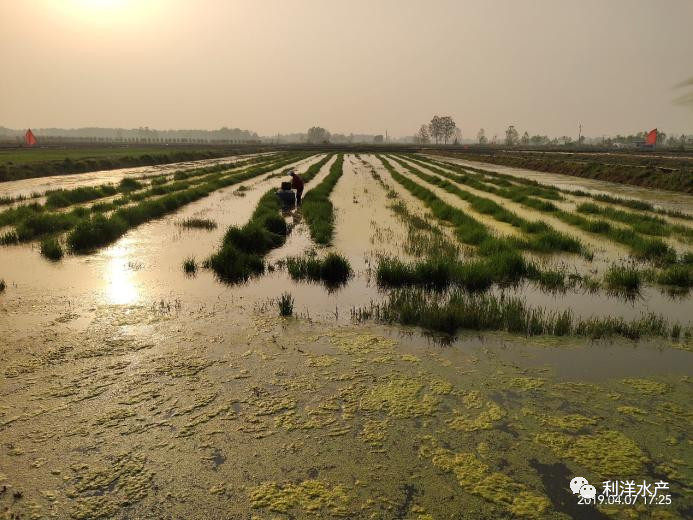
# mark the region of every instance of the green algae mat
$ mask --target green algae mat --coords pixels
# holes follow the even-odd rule
[[[38,354],[16,354],[3,367],[3,400],[0,406],[0,511],[4,518],[353,518],[376,519],[513,518],[686,518],[691,511],[692,453],[691,439],[693,379],[680,366],[691,352],[660,345],[626,344],[583,345],[555,340],[540,343],[499,335],[463,338],[447,346],[418,335],[384,327],[338,326],[255,314],[251,320],[240,315],[220,328],[215,312],[201,311],[174,316],[175,310],[111,307],[96,310],[88,329],[56,337]],[[576,377],[559,362],[546,361],[555,352],[589,357],[593,351],[626,358],[634,351],[671,352],[680,368],[665,375],[646,375],[636,370],[614,371],[616,377]],[[659,496],[669,495],[670,503],[586,501],[570,490],[570,481],[581,476],[602,493],[605,481],[660,482]]]

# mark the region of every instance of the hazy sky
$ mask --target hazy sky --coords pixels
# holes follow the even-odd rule
[[[630,132],[657,127],[664,131],[693,133],[693,109],[672,103],[682,92],[674,87],[693,75],[693,0],[341,0],[0,0],[0,125],[16,128],[101,126],[210,129],[227,126],[251,129],[263,135],[303,131],[316,124],[335,132],[410,134],[435,114],[453,116],[468,139],[484,126],[490,138],[510,124],[533,133],[576,136],[579,122],[589,136]]]

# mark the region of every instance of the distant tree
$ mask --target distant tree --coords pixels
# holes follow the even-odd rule
[[[525,131],[520,140],[521,144],[524,146],[525,146],[529,145],[530,141],[530,137],[527,131]]]
[[[373,141],[376,144],[382,144],[384,141],[384,136],[379,134],[374,136]]]
[[[506,131],[505,144],[509,146],[513,146],[518,144],[519,136],[518,132],[513,125],[510,125]]]
[[[446,145],[453,136],[456,128],[456,124],[452,117],[448,116],[444,116],[440,118],[442,135],[443,140]]]
[[[530,137],[530,144],[536,146],[549,144],[550,140],[547,136],[535,135],[534,135]]]
[[[430,141],[430,137],[428,129],[428,126],[424,124],[425,125],[421,125],[415,137],[415,142],[419,144],[428,144]]]
[[[667,139],[666,141],[666,145],[673,148],[674,147],[678,146],[680,143],[679,139],[675,136],[674,135],[670,135]]]
[[[462,133],[459,127],[455,127],[454,132],[454,144],[457,145],[461,144],[462,138]]]
[[[432,119],[428,126],[429,136],[434,139],[437,145],[443,137],[443,127],[442,118],[436,115]]]
[[[656,145],[662,145],[665,143],[667,135],[665,132],[658,131],[657,133],[656,140]]]
[[[477,134],[477,139],[479,143],[480,144],[485,145],[483,144],[487,144],[488,141],[485,135],[485,131],[482,127]]]
[[[496,145],[498,141],[498,135],[496,134],[494,134],[491,144]]]
[[[313,144],[328,143],[330,140],[330,133],[325,129],[321,127],[311,127],[307,133],[307,142]]]

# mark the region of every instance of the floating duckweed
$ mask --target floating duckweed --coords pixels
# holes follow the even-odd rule
[[[129,505],[146,497],[154,475],[146,467],[144,457],[129,453],[119,455],[108,460],[109,464],[107,469],[91,470],[87,464],[74,465],[70,468],[75,472],[74,483],[74,489],[67,491],[67,497],[76,499],[72,516],[80,519],[112,517],[116,507]]]
[[[387,430],[389,426],[389,422],[387,419],[382,421],[374,420],[368,420],[364,422],[363,428],[359,434],[363,439],[365,443],[375,448],[381,448],[387,436]]]
[[[438,379],[434,379],[429,383],[429,387],[432,393],[439,395],[446,395],[451,394],[454,388],[452,384],[446,381]]]
[[[650,394],[663,394],[668,390],[668,386],[666,384],[646,379],[641,379],[632,378],[628,379],[623,379],[622,382],[626,384],[643,393]]]
[[[542,388],[545,382],[543,379],[534,378],[526,377],[516,377],[511,380],[510,385],[513,387],[518,388],[524,391],[538,390],[538,389]]]
[[[607,431],[590,435],[573,436],[552,432],[544,432],[536,435],[535,440],[551,449],[557,457],[566,457],[605,478],[617,478],[622,475],[636,476],[648,461],[646,456],[635,442],[621,433],[614,431]]]
[[[409,354],[404,354],[400,356],[401,360],[410,362],[417,363],[421,361],[419,357]]]
[[[514,481],[504,474],[497,472],[492,472],[486,464],[480,461],[472,453],[457,453],[436,446],[434,441],[432,447],[429,442],[428,446],[422,446],[421,455],[430,456],[434,465],[446,471],[454,474],[462,488],[469,493],[479,496],[493,503],[503,506],[515,516],[529,518],[543,518],[544,513],[550,506],[549,500],[545,497],[532,492],[522,484]]]
[[[390,351],[396,345],[396,341],[384,337],[368,333],[344,332],[336,332],[328,335],[331,342],[345,352],[351,354],[385,353]]]
[[[463,415],[457,410],[454,418],[445,421],[451,429],[460,431],[471,432],[481,430],[487,430],[493,428],[493,423],[505,418],[505,411],[494,402],[490,401],[485,403],[485,409],[479,413],[477,417],[470,417]]]
[[[299,430],[307,430],[324,428],[333,424],[337,421],[332,413],[322,410],[319,411],[313,410],[308,412],[309,417],[305,418],[299,417],[294,410],[281,415],[275,418],[275,427],[281,427],[288,431]]]
[[[316,515],[323,511],[335,516],[349,516],[348,506],[352,499],[343,486],[330,487],[321,481],[309,480],[297,484],[293,483],[280,484],[272,482],[263,484],[253,490],[250,494],[251,503],[253,508],[266,508],[273,512],[288,513],[293,510]]]
[[[291,410],[296,408],[296,401],[290,397],[284,396],[270,396],[256,399],[253,404],[256,410],[254,412],[256,416],[271,415],[282,411]]]
[[[548,416],[544,418],[544,423],[550,426],[568,431],[575,432],[597,424],[597,420],[578,414],[567,414],[569,415],[557,416]]]
[[[328,367],[333,365],[338,362],[335,357],[327,355],[320,356],[311,356],[308,362],[308,366],[315,367]]]
[[[423,393],[424,385],[417,379],[402,377],[393,377],[385,383],[378,384],[369,391],[361,401],[361,409],[369,411],[385,411],[392,416],[402,418],[408,418],[428,415],[432,415],[438,410],[439,398]]]
[[[617,407],[617,411],[623,414],[634,416],[641,416],[646,415],[646,412],[640,408],[633,406],[621,406]]]

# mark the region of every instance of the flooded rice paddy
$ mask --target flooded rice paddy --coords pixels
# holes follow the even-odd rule
[[[68,254],[58,263],[41,257],[37,241],[0,247],[0,277],[6,284],[0,300],[0,518],[109,518],[272,519],[281,518],[445,519],[450,518],[690,518],[693,510],[692,380],[691,337],[563,337],[466,330],[452,336],[359,318],[358,310],[386,301],[390,290],[377,285],[378,261],[388,255],[410,263],[426,256],[407,218],[391,208],[397,202],[436,227],[439,247],[456,239],[455,229],[438,219],[371,154],[344,156],[343,173],[329,196],[336,220],[331,246],[316,247],[300,211],[285,216],[292,229],[283,245],[266,254],[267,272],[240,284],[222,284],[208,268],[186,276],[181,263],[192,256],[201,265],[219,246],[229,225],[245,225],[265,191],[278,185],[280,168],[216,191],[169,214],[133,228],[112,243],[88,254]],[[584,285],[549,292],[528,279],[511,286],[494,284],[489,293],[523,298],[530,306],[569,311],[583,319],[610,317],[633,319],[653,311],[683,328],[690,327],[693,305],[690,294],[648,281],[631,297]],[[671,505],[643,504],[580,505],[568,486],[575,475],[583,477],[600,490],[606,480],[668,482]],[[600,281],[611,264],[633,261],[624,245],[566,226],[560,229],[589,241],[594,257],[526,252],[524,256],[546,265],[568,265],[571,272]],[[283,260],[315,250],[320,257],[329,249],[347,257],[354,274],[345,286],[328,289],[320,283],[292,281]],[[428,183],[426,188],[452,206],[466,211],[499,237],[523,235],[517,229],[471,209],[468,203]],[[650,201],[693,212],[678,196],[647,191]],[[293,317],[280,317],[275,300],[286,291],[294,298]],[[179,224],[190,217],[216,221],[216,229],[187,229]],[[19,181],[6,195],[32,193],[35,181]],[[306,187],[306,194],[327,177],[333,156]],[[474,248],[460,243],[460,259],[476,259]],[[296,158],[299,173],[322,157]],[[391,161],[402,176],[426,184],[397,162]],[[681,255],[691,244],[665,239]],[[524,209],[523,217],[542,220],[543,214]],[[49,187],[61,186],[59,179],[40,179]],[[520,213],[521,205],[508,201],[505,206]],[[661,269],[639,261],[639,269]],[[99,184],[120,179],[99,177]]]

